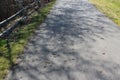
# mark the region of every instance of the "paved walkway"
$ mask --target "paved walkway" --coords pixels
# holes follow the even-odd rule
[[[8,76],[8,80],[120,80],[120,28],[110,20],[106,18],[104,14],[100,13],[95,7],[88,2],[88,0],[58,0],[45,22],[41,25],[38,28],[35,33],[34,37],[31,39],[26,48],[23,55],[22,54],[18,60],[19,64],[19,65],[15,66],[13,71],[10,71],[9,75]]]

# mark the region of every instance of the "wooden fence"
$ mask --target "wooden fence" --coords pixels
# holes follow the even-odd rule
[[[40,3],[39,0],[37,0],[32,3],[24,7],[16,13],[10,17],[5,20],[1,22],[0,23],[0,39],[5,39],[6,41],[7,47],[9,51],[10,49],[9,39],[10,33],[11,35],[18,26],[19,24],[20,26],[20,22],[28,18],[28,16],[32,14],[35,10],[40,8],[42,4],[43,6],[44,4],[42,1],[50,2],[50,0],[40,0]],[[10,22],[14,21],[16,22],[15,23],[15,24],[8,26],[10,23]],[[15,21],[16,19],[17,18],[19,18],[19,20]],[[31,11],[33,12],[30,12],[28,15],[28,11]],[[37,1],[39,2],[36,2]]]

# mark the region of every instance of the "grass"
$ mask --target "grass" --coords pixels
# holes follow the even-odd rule
[[[107,14],[105,15],[111,19],[120,26],[120,0],[90,0],[90,2],[94,4],[99,10],[105,14]]]
[[[30,37],[31,35],[32,37],[32,35],[36,29],[36,27],[42,23],[45,19],[49,13],[49,11],[50,11],[52,7],[55,2],[55,0],[51,1],[53,2],[48,3],[45,7],[40,10],[38,14],[32,17],[32,20],[30,24],[23,26],[20,30],[16,35],[16,36],[20,34],[21,35],[18,40],[14,42],[10,42],[11,48],[11,53],[9,53],[7,52],[7,48],[5,48],[6,44],[6,41],[4,40],[0,40],[0,80],[3,80],[8,72],[9,72],[9,70],[11,66],[10,62],[11,60],[14,64],[15,63],[17,58],[19,55],[20,54],[21,54],[24,49],[24,48],[28,41]]]

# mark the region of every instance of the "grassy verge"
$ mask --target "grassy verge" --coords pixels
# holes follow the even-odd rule
[[[45,19],[49,13],[49,11],[50,11],[52,7],[55,2],[55,0],[51,1],[53,2],[48,3],[45,7],[40,10],[38,14],[32,17],[32,19],[31,23],[27,25],[22,27],[18,33],[19,34],[21,35],[19,39],[17,40],[19,41],[14,42],[10,42],[11,48],[12,49],[10,55],[8,52],[7,54],[7,49],[5,48],[6,44],[5,40],[0,40],[0,80],[3,80],[5,76],[8,72],[10,67],[11,67],[10,60],[13,61],[14,64],[19,54],[22,53],[23,50],[25,45],[26,45],[27,42],[30,37],[34,32],[37,26],[41,24]]]
[[[90,2],[92,2],[99,10],[105,14],[107,14],[105,15],[111,19],[120,26],[120,0],[90,0]]]

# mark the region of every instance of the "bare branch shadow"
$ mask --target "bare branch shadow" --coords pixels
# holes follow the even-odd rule
[[[108,25],[109,26],[111,26],[111,21],[102,19],[106,16],[98,12],[94,12],[95,8],[91,5],[83,1],[83,2],[79,4],[80,6],[80,4],[84,6],[84,8],[74,9],[75,8],[77,8],[76,4],[69,3],[71,4],[73,8],[63,7],[61,8],[54,7],[53,11],[51,11],[51,13],[43,24],[39,27],[37,29],[33,37],[29,42],[24,51],[24,55],[23,53],[17,60],[21,62],[17,65],[16,65],[9,75],[8,80],[27,80],[25,79],[32,80],[95,80],[120,80],[119,73],[117,73],[120,69],[120,65],[114,62],[110,62],[109,60],[102,60],[98,57],[99,55],[93,50],[91,50],[93,46],[92,44],[97,41],[96,40],[96,39],[103,40],[103,42],[106,38],[106,36],[111,36],[114,31],[114,28],[109,29]],[[79,0],[77,1],[80,2]]]

